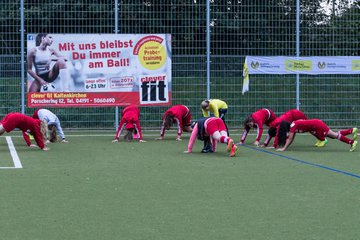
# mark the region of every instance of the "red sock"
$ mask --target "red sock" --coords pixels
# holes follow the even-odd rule
[[[346,130],[341,130],[338,132],[342,135],[346,136],[352,133],[353,129],[351,128]]]
[[[352,145],[354,142],[354,140],[352,140],[346,137],[341,134],[339,134],[337,138],[341,141],[348,144]]]

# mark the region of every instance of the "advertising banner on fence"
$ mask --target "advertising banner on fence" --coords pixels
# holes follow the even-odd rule
[[[307,57],[298,57],[276,56],[271,57],[263,56],[247,56],[245,60],[243,72],[243,94],[249,90],[249,74],[307,74],[311,75],[330,74],[360,74],[360,57],[346,56],[329,56],[323,57],[319,56]]]
[[[171,105],[171,35],[167,34],[36,34],[27,34],[28,107],[41,107],[48,106],[52,107],[123,106],[133,104],[141,106],[160,106]]]

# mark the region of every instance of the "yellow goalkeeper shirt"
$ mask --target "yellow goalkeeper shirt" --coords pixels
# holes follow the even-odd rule
[[[227,109],[228,107],[226,103],[226,102],[223,101],[218,99],[210,99],[209,102],[210,102],[209,107],[209,111],[213,113],[215,117],[219,117],[219,109]],[[203,115],[204,117],[208,117],[209,115],[208,111],[202,109]]]

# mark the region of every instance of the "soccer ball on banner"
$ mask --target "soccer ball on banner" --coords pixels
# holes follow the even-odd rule
[[[55,92],[56,90],[55,86],[53,84],[49,83],[46,84],[42,86],[41,87],[40,92]]]

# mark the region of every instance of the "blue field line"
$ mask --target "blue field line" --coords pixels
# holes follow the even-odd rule
[[[316,167],[330,171],[342,174],[359,179],[360,179],[360,175],[355,174],[337,169],[329,167],[322,165],[309,162],[291,157],[282,155],[265,149],[257,147],[242,145],[238,145],[241,146],[246,147],[251,149],[267,153],[273,155],[281,157],[286,159],[289,160],[304,164]]]

